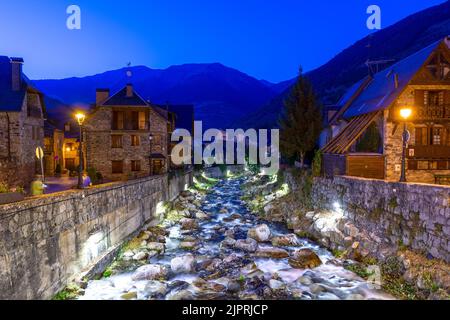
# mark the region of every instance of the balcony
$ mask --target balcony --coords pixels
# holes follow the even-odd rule
[[[417,108],[417,114],[415,118],[422,120],[437,120],[446,119],[450,120],[450,105],[448,104],[446,105],[437,105],[421,106]]]
[[[415,146],[409,146],[407,154],[409,159],[450,159],[450,146],[444,145],[419,145]]]

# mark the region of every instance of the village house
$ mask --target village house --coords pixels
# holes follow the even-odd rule
[[[0,182],[6,183],[10,186],[15,186],[28,187],[30,182],[34,179],[35,173],[40,172],[40,166],[35,154],[36,148],[44,146],[44,121],[45,107],[42,93],[33,87],[28,79],[22,72],[22,67],[24,62],[22,58],[11,58],[4,56],[0,56]]]
[[[167,159],[168,145],[168,111],[151,104],[141,97],[133,88],[132,84],[128,84],[121,90],[110,96],[109,89],[98,89],[96,93],[96,103],[84,126],[84,138],[86,153],[87,168],[93,168],[108,180],[123,180],[166,173],[168,165]]]
[[[398,181],[401,175],[403,142],[403,128],[405,121],[409,138],[406,150],[406,181],[445,184],[450,182],[450,39],[446,38],[431,45],[394,64],[382,71],[366,77],[351,87],[338,103],[339,109],[332,117],[328,127],[322,135],[323,170],[326,175],[347,175]],[[403,109],[411,110],[410,116],[404,119],[399,112]]]

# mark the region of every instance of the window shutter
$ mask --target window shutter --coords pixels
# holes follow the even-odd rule
[[[414,91],[415,95],[415,105],[418,106],[423,106],[424,104],[424,90],[416,90]]]
[[[416,145],[422,145],[422,128],[420,127],[416,127],[415,130],[415,141]]]

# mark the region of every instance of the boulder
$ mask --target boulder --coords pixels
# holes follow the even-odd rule
[[[143,295],[147,298],[160,298],[164,296],[167,293],[168,289],[166,284],[159,281],[152,280],[147,283],[143,291]]]
[[[140,267],[136,270],[132,276],[132,280],[136,281],[143,280],[151,280],[164,279],[168,276],[167,275],[168,272],[166,267],[162,265],[152,264],[148,264],[150,265],[145,265]]]
[[[205,220],[209,219],[209,216],[205,213],[202,211],[197,211],[195,214],[195,218],[201,220]]]
[[[195,241],[183,241],[179,243],[179,248],[185,250],[192,250],[197,246],[197,242]]]
[[[194,271],[195,271],[195,259],[193,255],[191,254],[187,254],[182,256],[173,258],[171,261],[171,270],[175,273],[190,273]]]
[[[234,245],[235,248],[238,249],[248,252],[256,252],[258,248],[258,244],[257,241],[251,238],[248,238],[244,240],[243,239],[237,240],[235,244]]]
[[[193,230],[198,228],[198,224],[196,220],[194,219],[186,218],[182,218],[180,221],[181,225],[181,229],[184,230]]]
[[[269,282],[269,287],[273,290],[280,290],[285,288],[285,284],[281,281],[273,279],[272,278]]]
[[[165,250],[165,245],[163,243],[155,242],[149,242],[148,244],[147,242],[146,248],[151,251],[156,251],[160,253],[163,253]]]
[[[322,262],[315,252],[310,249],[304,249],[296,250],[288,260],[288,264],[289,263],[291,267],[299,269],[304,269],[308,268],[311,269],[321,265],[323,263]]]
[[[169,300],[192,300],[195,298],[192,292],[188,290],[182,290],[172,294],[168,297],[166,298]]]
[[[125,300],[129,300],[136,299],[137,297],[137,292],[128,292],[123,294],[122,293],[121,298]]]
[[[133,256],[133,260],[139,261],[142,260],[146,259],[148,256],[149,255],[145,252],[138,252],[137,254]]]
[[[257,251],[255,252],[255,256],[263,258],[283,259],[289,257],[289,253],[285,250],[280,248],[268,247],[259,247]]]
[[[247,236],[259,242],[265,242],[269,240],[271,235],[271,232],[269,228],[266,224],[262,224],[248,230],[248,232]]]
[[[296,246],[300,245],[296,235],[294,234],[287,234],[289,235],[277,236],[272,238],[272,245],[275,246]]]

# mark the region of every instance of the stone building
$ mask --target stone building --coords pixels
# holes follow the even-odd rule
[[[162,108],[152,105],[135,92],[132,85],[128,84],[121,90],[110,96],[109,89],[98,89],[96,93],[96,103],[84,126],[84,139],[85,143],[87,168],[93,168],[108,180],[123,180],[165,173],[167,170],[168,112]]]
[[[323,156],[323,169],[326,175],[344,175],[393,180],[399,180],[401,172],[403,120],[400,115],[400,109],[407,107],[413,111],[407,122],[407,128],[410,137],[406,153],[407,169],[407,181],[445,184],[450,182],[450,42],[447,37],[419,51],[378,73],[368,76],[352,86],[339,102],[339,110],[334,116],[324,134],[328,143],[322,148]]]
[[[44,121],[45,107],[42,93],[33,87],[22,71],[23,58],[11,58],[4,56],[0,56],[0,181],[5,182],[11,186],[20,186],[27,187],[33,179],[36,172],[40,172],[40,166],[36,158],[35,153],[36,147],[44,147]]]

